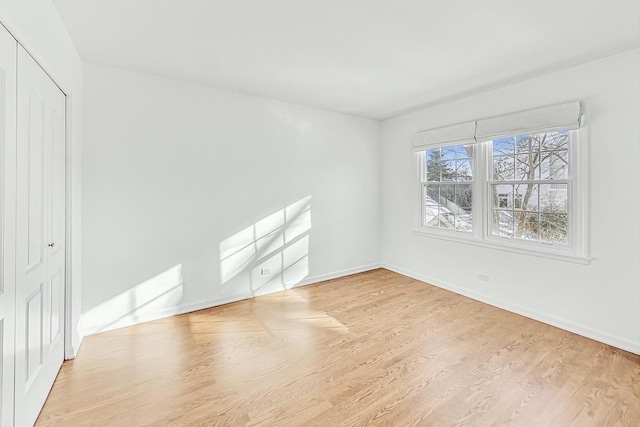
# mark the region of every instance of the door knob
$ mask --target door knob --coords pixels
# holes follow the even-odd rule
[[[54,244],[54,242],[50,243],[47,245],[50,247],[54,247],[55,242]]]

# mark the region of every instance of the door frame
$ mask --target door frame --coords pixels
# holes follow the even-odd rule
[[[37,53],[21,35],[19,29],[15,28],[7,22],[3,21],[0,23],[18,43],[34,60],[65,96],[65,225],[65,264],[64,285],[63,322],[64,360],[75,359],[77,351],[83,338],[79,324],[74,326],[72,322],[73,318],[73,293],[72,272],[73,264],[72,260],[73,244],[72,226],[77,220],[72,217],[72,178],[73,174],[72,165],[72,116],[74,96],[62,86],[38,57]],[[13,178],[17,185],[17,175]],[[74,334],[77,330],[77,336],[74,340]],[[78,315],[78,324],[80,319]]]
[[[53,78],[50,77],[65,96],[65,269],[64,292],[64,319],[63,323],[64,335],[64,360],[69,360],[74,359],[83,337],[80,328],[80,324],[76,325],[77,334],[77,338],[74,343],[73,313],[72,309],[73,305],[72,269],[73,265],[72,254],[72,199],[71,195],[72,185],[72,146],[71,142],[72,118],[72,105],[73,97],[58,85]]]
[[[11,51],[13,70],[9,69],[3,61],[3,68],[6,74],[2,79],[2,96],[0,100],[0,126],[6,126],[3,133],[0,137],[0,231],[1,236],[0,249],[0,287],[2,291],[1,297],[9,307],[9,311],[0,316],[3,320],[3,324],[0,333],[0,425],[6,421],[14,423],[15,405],[15,363],[16,297],[15,293],[16,289],[15,249],[16,239],[16,183],[17,169],[16,165],[17,153],[17,90],[17,43],[10,33],[6,32],[1,35],[3,39],[7,38],[12,47]]]
[[[51,80],[58,89],[62,92],[65,97],[65,145],[64,149],[65,157],[65,256],[64,293],[63,315],[64,345],[64,360],[69,360],[74,359],[76,355],[74,349],[76,349],[82,339],[81,333],[78,327],[78,343],[74,343],[72,321],[73,312],[72,310],[73,302],[72,298],[73,292],[71,276],[72,261],[71,257],[72,251],[72,236],[71,232],[72,220],[72,205],[71,194],[72,182],[71,177],[72,165],[71,158],[72,154],[71,135],[71,106],[72,102],[71,95],[64,90],[36,57],[18,40],[18,42]]]

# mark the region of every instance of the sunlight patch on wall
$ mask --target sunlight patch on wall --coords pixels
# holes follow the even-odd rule
[[[183,279],[182,264],[179,264],[157,275],[89,310],[82,315],[82,329],[85,335],[116,329],[157,318],[159,313],[169,315],[177,313],[179,304],[183,296]]]
[[[288,289],[300,282],[308,275],[309,267],[308,261],[309,247],[309,237],[305,236],[295,242],[261,262],[261,263],[251,270],[251,281],[254,294],[260,294],[272,292],[278,290]],[[269,271],[269,274],[263,274],[265,270]]]
[[[243,272],[249,272],[250,290],[252,295],[290,288],[304,279],[309,273],[309,232],[311,228],[311,196],[308,196],[267,216],[219,243],[221,284],[226,283]]]

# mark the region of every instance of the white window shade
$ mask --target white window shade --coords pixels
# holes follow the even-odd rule
[[[413,136],[413,145],[414,151],[423,151],[430,147],[441,145],[462,144],[475,143],[475,132],[476,122],[468,122],[460,124],[419,132]]]
[[[580,125],[581,106],[579,101],[565,104],[546,107],[498,117],[487,119],[477,121],[477,125],[475,136],[478,141],[482,141],[491,140],[500,137],[526,134],[547,132],[559,130],[569,130],[578,129]]]

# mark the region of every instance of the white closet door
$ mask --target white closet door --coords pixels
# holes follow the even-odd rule
[[[18,47],[17,142],[16,294],[15,426],[28,426],[34,423],[45,401],[63,361],[63,307],[65,264],[65,206],[64,199],[65,96],[22,47]]]
[[[15,127],[16,115],[16,55],[17,43],[4,27],[0,26],[0,214],[0,232],[1,238],[0,255],[0,426],[7,427],[13,425],[14,363],[14,329],[15,307],[15,223],[16,145],[16,131]]]

